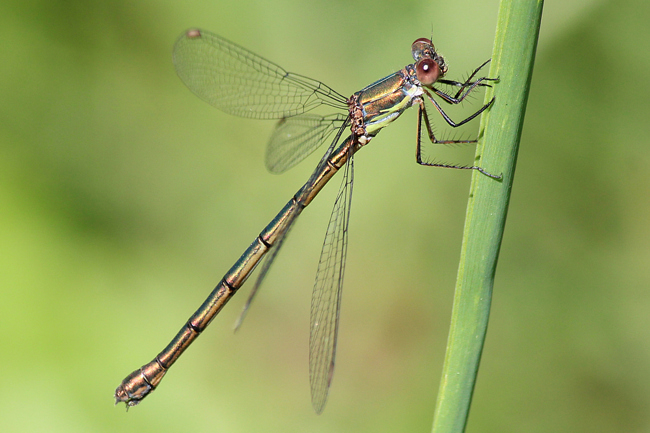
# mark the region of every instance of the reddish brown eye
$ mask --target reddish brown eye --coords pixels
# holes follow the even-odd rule
[[[425,45],[432,46],[432,43],[430,39],[426,38],[418,38],[420,39],[416,39],[412,45],[417,45],[415,44],[421,45]]]
[[[415,61],[419,61],[422,57],[429,56],[434,50],[431,40],[424,38],[419,38],[413,42],[412,47],[412,54]]]
[[[439,78],[440,74],[440,69],[437,63],[433,59],[429,58],[424,58],[416,64],[416,75],[421,84],[425,86],[430,86]]]

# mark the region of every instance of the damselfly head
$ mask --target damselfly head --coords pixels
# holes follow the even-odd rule
[[[424,38],[418,38],[412,45],[412,55],[416,62],[415,67],[417,77],[421,84],[425,86],[430,86],[439,78],[445,75],[447,71],[447,66],[442,56],[437,53],[430,39]]]

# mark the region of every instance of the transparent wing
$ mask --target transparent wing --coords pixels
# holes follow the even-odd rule
[[[323,104],[347,110],[346,98],[319,81],[288,72],[279,66],[221,37],[202,30],[189,30],[178,39],[174,47],[173,59],[178,75],[191,91],[205,101],[229,114],[258,119],[278,119],[297,115],[308,111]]]
[[[295,116],[281,119],[271,137],[267,146],[266,157],[266,165],[268,170],[274,173],[282,173],[295,165],[308,156],[320,146],[332,132],[340,128],[346,120],[347,116],[340,114],[321,116],[309,114]]]
[[[283,231],[278,236],[272,249],[268,254],[262,266],[261,270],[239,317],[236,322],[234,327],[235,331],[241,326],[250,306],[262,283],[279,252],[289,232],[293,226],[299,214],[301,213],[304,206],[299,206],[296,211],[288,219]],[[346,118],[340,127],[335,137],[307,182],[299,192],[296,198],[299,202],[303,202],[309,196],[314,182],[318,177],[337,145],[341,137],[342,133],[346,130],[349,123]]]
[[[309,351],[309,364],[312,404],[316,413],[320,414],[323,410],[326,402],[333,374],[338,331],[341,296],[347,250],[348,229],[353,183],[353,157],[351,153],[345,166],[342,181],[330,219],[319,262],[317,274],[312,296],[310,340]]]

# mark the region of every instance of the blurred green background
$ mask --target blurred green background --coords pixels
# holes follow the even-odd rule
[[[230,331],[250,288],[247,284],[148,399],[128,412],[113,406],[113,391],[125,376],[161,350],[256,235],[306,179],[319,157],[315,155],[283,176],[270,175],[263,166],[264,145],[274,123],[229,117],[199,100],[177,78],[170,58],[174,40],[189,26],[214,31],[295,72],[319,79],[347,95],[409,63],[411,41],[431,35],[450,65],[449,78],[460,78],[491,55],[498,1],[184,1],[11,1],[0,4],[0,431],[5,432],[294,432],[427,432],[430,428],[445,347],[470,175],[464,172],[420,167],[414,161],[416,110],[392,125],[357,155],[351,230],[336,375],[324,415],[315,416],[310,405],[307,367],[309,304],[318,255],[338,182],[337,178],[302,215],[240,332]],[[546,4],[510,210],[496,280],[492,316],[469,423],[468,432],[637,432],[650,430],[650,223],[649,73],[650,5],[642,0],[584,1]]]

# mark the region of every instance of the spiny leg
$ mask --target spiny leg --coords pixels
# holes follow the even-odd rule
[[[462,82],[440,78],[435,82],[438,83],[445,84],[450,86],[466,88],[469,87],[475,83],[475,81],[469,81]],[[497,81],[500,79],[495,78],[482,77],[476,81],[480,81],[479,82],[478,86],[483,87],[492,87],[490,84],[483,81]]]
[[[484,111],[494,102],[495,98],[493,97],[488,103],[483,106],[477,111],[465,119],[457,123],[455,122],[447,115],[439,104],[431,95],[425,88],[424,92],[437,110],[449,125],[453,127],[457,127],[461,126],[477,117],[479,115]],[[424,102],[422,100],[419,106],[423,107]],[[449,103],[454,103],[453,101]]]
[[[483,77],[479,78],[475,81],[471,81],[481,69],[491,61],[491,59],[488,59],[471,73],[469,77],[463,82],[442,78],[437,81],[437,83],[448,84],[446,85],[460,87],[457,93],[453,97],[448,94],[446,95],[453,99],[458,99],[460,95],[466,88],[476,86],[476,85],[484,87],[493,87],[488,83],[483,82],[486,81],[499,81],[499,78],[493,78]]]
[[[493,78],[483,77],[479,78],[475,81],[471,81],[475,76],[491,59],[489,59],[472,72],[472,73],[463,83],[456,81],[444,79],[440,79],[436,82],[444,84],[460,87],[457,93],[453,96],[450,95],[438,89],[433,89],[435,93],[448,102],[456,104],[460,102],[477,86],[490,87],[492,86],[484,81],[498,81],[498,78]],[[465,92],[461,97],[464,90]]]
[[[438,140],[434,135],[423,100],[419,99],[417,131],[416,154],[416,160],[419,165],[430,166],[446,168],[476,170],[489,177],[500,180],[502,176],[492,174],[486,171],[482,167],[476,166],[463,166],[423,161],[421,147],[421,132],[422,118],[424,117],[425,123],[430,141],[434,144],[467,144],[476,143],[478,140]],[[469,118],[458,124],[454,124],[449,118],[450,126],[459,126],[472,119],[486,109],[494,100],[494,98],[476,113]],[[446,120],[449,117],[436,105],[436,106]]]
[[[458,104],[464,100],[470,93],[484,81],[487,79],[483,77],[474,82],[468,87],[462,87],[456,95],[457,96],[453,97],[442,91],[434,87],[431,88],[431,90],[447,102],[451,104]],[[464,93],[460,94],[462,93],[464,89]]]
[[[470,144],[478,142],[476,139],[472,140],[439,140],[436,138],[429,120],[427,111],[423,100],[420,100],[419,103],[418,115],[417,132],[417,153],[418,163],[421,163],[420,155],[421,153],[421,132],[422,118],[424,117],[426,127],[429,139],[433,144]]]
[[[443,79],[437,81],[442,83],[456,86],[465,87],[469,86],[469,85],[473,84],[472,79],[481,69],[491,61],[491,59],[489,59],[475,69],[469,77],[463,83],[459,82],[453,80]],[[485,78],[484,76],[482,80],[492,81],[496,81],[499,79]],[[483,84],[486,85],[488,84]]]

